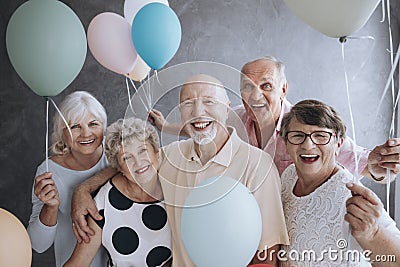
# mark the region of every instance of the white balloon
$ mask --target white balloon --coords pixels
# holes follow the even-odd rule
[[[155,2],[161,3],[166,5],[169,6],[168,0],[125,0],[124,5],[124,16],[128,21],[131,25],[135,16],[140,9],[146,5],[150,3]]]
[[[143,60],[139,55],[138,55],[134,66],[132,70],[127,76],[131,79],[135,81],[141,82],[149,73],[151,69]]]
[[[347,36],[352,34],[363,27],[381,0],[284,0],[287,6],[301,19],[316,30],[330,37],[337,38]]]

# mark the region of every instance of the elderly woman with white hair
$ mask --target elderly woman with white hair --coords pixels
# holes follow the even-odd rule
[[[78,266],[83,267],[88,266],[102,244],[107,249],[109,257],[108,266],[124,267],[137,266],[171,266],[171,236],[166,214],[161,187],[157,172],[159,161],[159,149],[158,136],[153,126],[146,126],[145,122],[139,119],[129,118],[117,120],[107,128],[106,141],[106,154],[111,166],[118,170],[99,191],[94,199],[99,212],[103,216],[103,220],[95,220],[89,216],[88,224],[95,232],[88,243],[83,242],[77,243],[72,256],[64,266]]]
[[[48,159],[48,172],[46,172],[46,161],[38,166],[32,192],[32,211],[28,227],[28,233],[30,237],[33,249],[39,253],[44,252],[54,244],[55,261],[57,267],[62,266],[72,253],[76,241],[70,216],[72,192],[76,186],[109,165],[103,150],[104,133],[107,125],[107,117],[105,109],[98,100],[89,93],[84,91],[76,91],[67,96],[60,105],[60,111],[68,124],[70,131],[59,113],[55,113],[52,137],[52,150],[54,154]],[[100,250],[91,266],[96,267],[104,266],[107,260],[105,250]]]
[[[298,103],[283,117],[280,134],[285,141],[287,150],[294,163],[285,170],[282,175],[282,202],[290,241],[290,245],[282,247],[285,253],[280,253],[281,266],[345,266],[349,263],[353,266],[370,266],[368,261],[376,259],[378,255],[389,254],[400,256],[400,233],[394,222],[384,210],[382,204],[375,194],[354,180],[353,175],[336,161],[340,149],[344,139],[346,128],[342,120],[333,108],[317,100],[305,100]],[[348,238],[349,223],[351,225],[352,237]],[[388,266],[388,262],[375,262],[376,265],[381,264]]]

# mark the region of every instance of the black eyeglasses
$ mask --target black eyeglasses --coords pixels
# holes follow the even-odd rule
[[[315,131],[309,134],[307,134],[301,131],[290,131],[286,133],[286,138],[288,142],[294,145],[299,145],[303,143],[306,139],[308,136],[314,144],[319,145],[325,145],[329,143],[331,139],[331,137],[336,135],[335,133],[324,131]]]

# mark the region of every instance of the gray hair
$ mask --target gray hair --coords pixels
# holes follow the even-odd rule
[[[105,131],[107,124],[107,115],[105,110],[101,103],[92,95],[85,91],[77,91],[68,95],[61,103],[59,107],[61,113],[69,125],[74,123],[81,122],[88,114],[92,114],[96,119],[102,123]],[[53,153],[60,155],[68,153],[70,149],[65,141],[63,137],[64,130],[67,126],[58,112],[56,112],[53,119],[52,148]]]
[[[159,142],[157,133],[154,127],[150,125],[146,125],[146,122],[140,119],[134,118],[128,118],[124,119],[119,119],[108,127],[107,126],[105,153],[109,162],[112,167],[117,168],[118,166],[118,154],[121,148],[127,145],[135,138],[143,142],[148,141],[152,146],[157,153],[159,150]]]
[[[284,63],[280,61],[276,58],[272,56],[264,56],[264,57],[248,62],[244,64],[241,70],[242,74],[243,74],[244,69],[249,65],[259,61],[269,62],[273,62],[278,70],[280,74],[280,87],[287,83],[286,72],[286,67]]]
[[[346,127],[343,121],[334,108],[320,101],[316,100],[304,100],[299,102],[291,108],[290,112],[286,113],[283,118],[281,124],[280,135],[287,143],[287,133],[289,130],[289,125],[292,119],[295,118],[300,122],[309,125],[313,125],[333,130],[336,134],[336,139],[345,137]]]

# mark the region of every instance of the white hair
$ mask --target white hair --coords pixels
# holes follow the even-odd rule
[[[105,131],[107,124],[107,115],[105,110],[101,103],[92,95],[85,91],[77,91],[68,95],[61,103],[59,108],[61,113],[69,125],[73,123],[81,122],[88,114],[92,114],[95,118],[103,124],[103,130]],[[53,153],[60,155],[68,153],[70,149],[65,141],[63,137],[65,127],[67,127],[64,121],[58,112],[56,112],[53,119],[52,148]]]
[[[159,152],[159,142],[158,135],[154,127],[146,124],[146,122],[140,119],[136,118],[126,118],[124,119],[119,119],[110,125],[107,129],[106,138],[105,153],[109,162],[112,167],[117,168],[118,164],[118,154],[120,150],[123,146],[129,145],[134,138],[144,142],[147,141],[153,147],[155,152]]]

